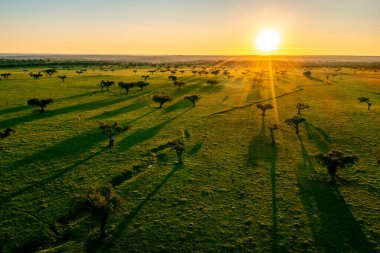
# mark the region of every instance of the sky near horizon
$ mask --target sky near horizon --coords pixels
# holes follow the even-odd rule
[[[215,0],[74,0],[0,0],[0,53],[40,53],[73,54],[127,54],[236,55],[253,55],[262,53],[255,47],[255,37],[264,29],[274,29],[281,35],[281,42],[278,49],[272,54],[289,55],[373,55],[380,56],[380,0]]]

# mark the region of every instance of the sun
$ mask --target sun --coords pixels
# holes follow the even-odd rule
[[[264,52],[270,52],[278,49],[278,46],[280,42],[280,36],[278,32],[274,30],[268,29],[261,31],[259,35],[256,38],[256,45],[258,49]]]

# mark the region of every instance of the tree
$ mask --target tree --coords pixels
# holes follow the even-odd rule
[[[337,172],[338,168],[343,168],[341,169],[354,165],[358,160],[357,156],[351,155],[344,155],[344,153],[340,151],[336,150],[331,150],[326,154],[320,153],[315,156],[318,161],[322,164],[327,167],[328,174],[330,175],[332,183],[336,183],[335,177]]]
[[[109,143],[108,147],[113,147],[114,145],[114,138],[117,134],[125,132],[131,128],[130,126],[120,126],[118,122],[108,123],[106,123],[100,122],[100,129],[102,129],[104,134],[107,136]]]
[[[112,213],[119,210],[123,202],[124,202],[122,198],[117,195],[111,184],[108,184],[104,186],[97,189],[92,186],[86,194],[76,196],[74,199],[76,207],[76,210],[83,212],[89,213],[93,219],[100,221],[100,233],[99,238],[106,238],[106,228],[107,222],[109,218]]]
[[[279,129],[279,126],[276,124],[272,124],[274,125],[269,126],[270,134],[271,140],[272,138],[272,143],[274,144],[276,143],[275,138],[274,131]]]
[[[301,117],[298,115],[294,116],[293,118],[289,118],[285,120],[285,123],[295,128],[297,136],[299,133],[299,124],[306,122],[306,119]]]
[[[7,128],[6,128],[4,132],[0,132],[0,138],[3,139],[10,136],[11,133],[15,133],[14,129],[13,129],[9,127]]]
[[[139,90],[143,90],[143,88],[149,85],[149,83],[141,81],[137,82],[136,85],[141,89]]]
[[[12,73],[3,73],[2,72],[1,76],[5,77],[3,78],[7,80],[11,74]]]
[[[177,79],[177,77],[172,75],[171,75],[167,78],[170,79],[173,81],[176,81]]]
[[[305,109],[310,108],[310,106],[308,104],[304,103],[299,103],[296,105],[297,111],[298,109],[298,114],[301,115],[301,111]]]
[[[207,80],[207,84],[214,85],[215,85],[219,83],[217,80]]]
[[[371,103],[369,98],[365,97],[360,97],[356,99],[361,103],[367,103],[368,107],[368,110],[370,110],[370,108],[372,105],[372,103]]]
[[[223,75],[227,76],[231,74],[230,73],[228,70],[225,70],[223,73]]]
[[[40,112],[42,113],[45,112],[45,107],[49,104],[53,102],[53,99],[44,99],[40,100],[36,98],[32,98],[34,99],[29,99],[27,102],[28,105],[37,106],[41,107],[40,108]]]
[[[182,86],[185,86],[185,83],[182,81],[174,81],[174,83],[172,83],[180,89]]]
[[[197,74],[197,70],[192,70],[193,75]]]
[[[216,78],[217,76],[220,72],[220,70],[214,70],[210,72],[212,73],[211,74],[215,75]]]
[[[80,75],[85,72],[83,70],[79,70],[75,72],[79,75]]]
[[[143,75],[143,76],[140,77],[143,78],[144,78],[144,82],[146,82],[146,80],[151,76],[147,75]]]
[[[107,90],[108,91],[109,91],[109,87],[113,85],[114,85],[115,82],[113,81],[106,81],[102,80],[100,84],[101,88],[101,90],[102,92],[105,86]]]
[[[307,71],[303,73],[304,76],[308,78],[310,78],[312,74],[311,71]]]
[[[183,75],[185,71],[183,70],[178,71]]]
[[[183,141],[179,139],[178,140],[172,141],[168,143],[169,147],[171,147],[172,150],[175,150],[178,157],[179,163],[181,164],[183,163],[182,158],[182,156],[185,151],[185,145]]]
[[[66,75],[61,75],[63,76],[58,76],[58,79],[59,77],[62,81],[63,83],[67,77]]]
[[[274,105],[268,104],[262,105],[260,102],[256,107],[261,110],[262,110],[262,115],[264,118],[266,110],[275,108],[272,106]]]
[[[164,103],[166,103],[172,101],[172,98],[170,96],[164,95],[156,95],[154,96],[153,96],[152,100],[157,103],[159,103],[159,108],[161,109]]]
[[[195,104],[200,98],[198,95],[190,95],[192,96],[187,96],[183,98],[190,101],[191,101],[193,105],[194,108]]]
[[[49,75],[50,78],[54,73],[55,73],[58,71],[52,68],[51,69],[47,69],[43,71],[45,73]]]
[[[129,90],[137,85],[135,84],[137,83],[130,82],[126,83],[128,82],[119,82],[118,84],[121,89],[125,89],[127,95],[128,93],[129,95]]]
[[[38,80],[39,78],[43,76],[39,71],[37,74],[35,74],[31,72],[28,74],[35,79],[33,80]]]

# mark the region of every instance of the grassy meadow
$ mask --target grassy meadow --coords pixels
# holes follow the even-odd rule
[[[48,67],[17,67],[0,69],[0,73],[11,72],[9,79],[0,81],[0,132],[11,126],[16,133],[0,141],[0,252],[288,252],[380,252],[380,168],[378,162],[380,158],[380,74],[371,70],[355,70],[351,68],[286,66],[275,68],[286,69],[287,75],[281,76],[274,71],[266,73],[261,83],[255,82],[253,76],[243,74],[247,68],[232,66],[205,66],[227,69],[233,77],[228,78],[221,73],[217,77],[193,74],[189,65],[179,66],[186,72],[175,75],[187,85],[179,89],[168,78],[171,73],[148,73],[153,67],[144,65],[134,68],[113,67],[114,71],[101,71],[97,65],[87,66],[87,71],[80,75],[75,72],[83,67],[73,65],[72,69],[57,68],[58,73],[35,80],[27,73],[42,71]],[[77,217],[70,215],[73,197],[86,191],[89,186],[101,186],[110,182],[125,201],[120,211],[112,215],[107,225],[107,236],[103,241],[96,240],[100,226],[87,215]],[[326,152],[333,148],[358,156],[359,162],[350,168],[339,170],[336,186],[330,183],[326,168],[319,164],[313,156],[319,152]],[[141,91],[135,87],[127,94],[116,85],[100,93],[100,80],[135,82],[143,80],[141,75],[149,75],[149,85]],[[107,148],[108,140],[99,128],[99,122],[115,122],[132,126],[130,130],[116,136],[114,148]],[[181,165],[172,149],[152,154],[151,149],[180,138],[184,141],[186,150]],[[283,121],[297,114],[296,103],[307,103],[311,107],[301,112],[306,122],[300,125],[299,135]],[[27,100],[33,98],[51,98],[55,101],[46,107],[46,113],[32,112],[39,107],[27,106]],[[161,109],[152,100],[153,95],[163,93],[174,98]],[[263,118],[256,104],[260,101],[274,105]],[[277,144],[272,144],[268,127],[276,122],[281,126],[275,133]],[[201,98],[194,108],[184,97],[194,93]],[[357,102],[357,97],[368,97],[374,105],[367,111],[367,104]],[[269,68],[264,65],[249,67],[253,72]],[[211,78],[220,81],[215,85],[206,84]],[[313,77],[306,77],[302,74],[309,69]],[[68,75],[64,83],[57,75]]]

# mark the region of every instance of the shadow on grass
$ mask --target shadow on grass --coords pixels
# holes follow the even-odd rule
[[[6,120],[0,121],[0,128],[17,126],[16,125],[32,121],[56,116],[64,114],[71,113],[78,111],[85,111],[97,109],[106,106],[112,105],[118,103],[123,102],[129,99],[125,97],[120,97],[112,99],[104,99],[99,101],[95,101],[84,103],[74,105],[53,110],[49,110],[48,106],[45,113],[33,113],[15,118],[8,119]],[[30,107],[31,110],[38,108],[36,107]]]
[[[312,124],[307,121],[303,124],[305,124],[305,127],[308,138],[312,140],[316,145],[319,151],[324,152],[325,152],[329,151],[329,147],[330,139],[329,135],[323,129],[316,127]]]
[[[221,84],[216,84],[218,85],[210,85],[204,86],[198,91],[201,93],[205,93],[218,92],[222,91],[225,87],[225,86]]]
[[[180,89],[176,89],[176,91],[171,94],[172,99],[173,98],[176,98],[184,95],[196,89],[202,85],[200,84],[194,84],[186,86],[185,87]]]
[[[0,110],[0,115],[6,114],[13,113],[21,111],[28,109],[31,109],[31,107],[27,105],[24,105],[20,106],[3,109]],[[57,102],[62,101],[68,100],[77,99],[91,95],[94,92],[86,92],[88,93],[79,94],[71,96],[58,99],[56,99]]]
[[[96,152],[79,161],[78,161],[71,165],[67,167],[66,167],[52,175],[46,178],[34,183],[22,188],[19,190],[9,195],[5,198],[5,201],[8,202],[13,198],[26,192],[28,192],[32,191],[37,188],[41,187],[63,176],[68,173],[73,171],[78,167],[83,164],[102,153],[106,148],[104,146],[103,148]]]
[[[40,151],[30,156],[24,158],[12,164],[9,164],[6,168],[6,172],[10,172],[14,171],[22,173],[24,172],[24,168],[30,164],[41,166],[50,167],[59,159],[61,162],[64,158],[68,161],[75,159],[73,157],[78,157],[82,154],[88,152],[92,147],[105,139],[104,135],[96,129],[95,129],[66,140],[46,149]],[[80,165],[98,155],[104,150],[102,150],[86,157],[85,159],[75,162],[71,165],[59,170],[52,175],[42,180],[25,187],[5,197],[3,195],[1,198],[7,201],[16,196],[41,186],[45,185],[53,180],[58,178],[72,171]],[[2,172],[0,176],[4,176]]]
[[[111,236],[106,243],[105,242],[101,248],[100,247],[100,252],[107,252],[110,248],[113,243],[120,237],[128,226],[149,201],[153,198],[175,173],[177,171],[182,168],[183,168],[183,165],[177,163],[172,169],[164,178],[145,198],[142,202],[131,211],[129,213],[116,227]]]
[[[277,207],[276,186],[276,165],[278,152],[278,148],[276,144],[272,143],[272,139],[270,137],[265,135],[265,118],[266,117],[262,116],[262,126],[259,135],[255,136],[252,140],[249,147],[248,156],[248,164],[251,166],[257,166],[259,162],[264,162],[265,164],[270,166],[271,190],[272,196],[272,218],[271,239],[271,248],[272,252],[280,252],[281,250],[278,245],[278,211]]]
[[[139,129],[131,134],[127,136],[127,137],[120,141],[118,145],[122,146],[124,148],[130,148],[136,145],[148,140],[152,138],[159,133],[159,131],[165,127],[168,124],[182,115],[190,110],[192,108],[189,108],[174,117],[163,122],[146,129]]]
[[[298,184],[302,202],[305,207],[315,242],[315,246],[318,252],[374,252],[374,250],[362,231],[360,226],[353,216],[344,199],[341,195],[339,189],[335,186],[323,181],[309,179],[311,174],[315,174],[316,172],[313,166],[307,151],[300,136],[298,136],[302,151],[303,163],[298,166]]]
[[[308,77],[306,77],[307,79],[318,82],[322,82],[323,84],[323,80],[320,79],[312,76]]]
[[[169,106],[162,111],[165,113],[169,113],[179,109],[182,109],[188,107],[192,107],[192,104],[187,101],[183,100],[179,100],[179,101]]]
[[[108,112],[110,113],[105,114],[103,113],[99,115],[89,118],[90,119],[96,119],[94,120],[101,119],[105,119],[120,115],[120,114],[124,114],[133,111],[138,110],[141,108],[150,104],[150,101],[146,99],[142,99],[126,106],[124,106],[115,110]]]
[[[193,155],[194,155],[199,152],[202,147],[203,143],[203,139],[202,141],[199,141],[189,150],[188,155],[192,156]]]

